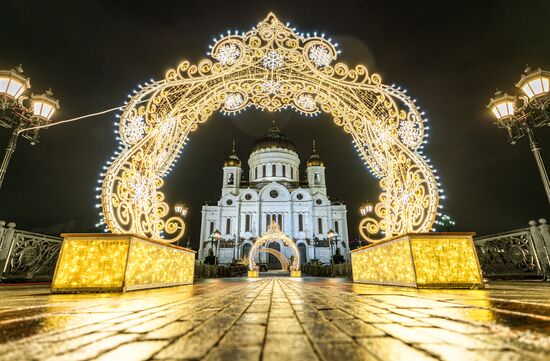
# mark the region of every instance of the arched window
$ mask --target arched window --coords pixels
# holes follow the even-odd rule
[[[280,214],[278,214],[277,219],[277,223],[281,229],[283,228],[282,219],[282,215]]]
[[[338,235],[339,233],[339,222],[337,221],[336,220],[334,225],[335,227],[335,231]]]
[[[294,179],[294,174],[293,169],[295,168],[291,167],[290,170],[290,178],[293,179]]]
[[[266,229],[267,231],[267,226],[268,228],[271,223],[271,218],[270,214],[266,214]]]
[[[266,165],[263,165],[262,168],[262,176],[265,177],[267,176],[266,171]]]
[[[257,179],[258,177],[258,167],[255,167],[254,172],[254,179]]]
[[[282,165],[282,176],[285,177],[286,177],[286,166],[284,165]]]
[[[235,180],[234,179],[234,175],[235,174],[231,173],[229,175],[227,184],[229,185],[233,185]]]
[[[318,218],[318,232],[319,234],[323,233],[323,229],[322,218]]]
[[[272,176],[274,177],[278,176],[276,174],[276,164],[272,164]]]
[[[251,215],[250,214],[246,214],[245,217],[245,232],[250,232],[251,219]]]
[[[303,215],[301,214],[299,214],[298,217],[298,225],[299,231],[303,231],[304,229]]]
[[[228,218],[226,220],[226,232],[224,233],[228,234],[231,234],[231,220],[232,219]]]
[[[210,222],[209,229],[209,235],[211,235],[214,231],[214,222]]]

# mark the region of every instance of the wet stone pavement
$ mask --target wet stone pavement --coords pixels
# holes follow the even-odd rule
[[[550,360],[550,285],[536,282],[494,283],[484,290],[422,290],[354,284],[346,280],[313,278],[294,279],[281,277],[249,280],[245,278],[209,280],[189,286],[115,294],[52,295],[45,286],[0,287],[0,360],[181,360],[418,360]]]

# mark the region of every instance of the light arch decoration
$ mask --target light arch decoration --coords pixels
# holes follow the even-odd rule
[[[276,257],[280,264],[281,264],[282,270],[286,271],[289,267],[289,262],[286,258],[281,252],[271,248],[260,248],[259,250],[258,248],[258,253],[268,253]]]
[[[439,187],[435,172],[421,151],[426,138],[423,114],[413,99],[399,88],[383,84],[380,76],[360,64],[352,68],[336,60],[339,52],[336,45],[322,35],[303,35],[281,22],[272,13],[247,33],[229,33],[214,42],[209,53],[212,59],[204,59],[195,65],[185,61],[167,72],[164,79],[143,84],[128,101],[118,123],[120,149],[108,163],[101,187],[101,202],[103,222],[112,233],[133,233],[167,242],[174,242],[182,237],[186,225],[180,217],[168,217],[169,208],[160,189],[166,176],[175,163],[190,134],[216,111],[237,113],[251,106],[272,112],[290,108],[306,115],[313,115],[323,112],[331,115],[335,123],[351,136],[359,154],[374,175],[380,180],[381,193],[372,215],[361,220],[360,231],[363,237],[372,241],[381,240],[400,234],[430,231],[439,207]]]
[[[300,270],[300,254],[295,242],[279,229],[280,228],[276,222],[272,222],[267,228],[267,230],[265,234],[258,238],[257,238],[249,252],[248,261],[249,270],[254,271],[259,271],[259,267],[256,263],[255,258],[256,254],[260,251],[260,247],[264,246],[269,242],[282,241],[284,245],[290,248],[294,257],[293,262],[289,265],[285,268],[281,260],[280,261],[284,271],[289,267],[291,272]],[[265,248],[261,250],[264,252],[272,253]],[[278,258],[277,254],[273,253]]]

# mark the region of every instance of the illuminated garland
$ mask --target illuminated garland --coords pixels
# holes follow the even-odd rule
[[[303,114],[312,115],[324,112],[332,115],[334,122],[350,134],[360,155],[376,177],[380,178],[381,194],[373,216],[362,220],[359,230],[365,239],[381,233],[383,239],[398,234],[430,231],[439,206],[438,186],[434,172],[419,150],[424,142],[424,120],[413,100],[398,88],[382,84],[379,74],[370,74],[365,66],[359,65],[351,69],[343,63],[332,64],[337,58],[338,50],[330,41],[316,34],[306,36],[283,24],[272,13],[256,27],[244,34],[229,33],[214,43],[209,54],[214,60],[205,59],[194,65],[184,60],[176,69],[169,70],[163,80],[146,84],[131,97],[120,118],[119,128],[121,148],[107,168],[101,187],[101,204],[105,224],[112,233],[134,233],[161,240],[164,231],[173,236],[165,241],[173,242],[182,237],[185,228],[183,220],[177,217],[165,218],[170,210],[159,190],[163,183],[162,179],[175,163],[190,133],[215,112],[237,113],[252,105],[270,111],[292,108]]]
[[[256,264],[255,257],[258,252],[267,252],[276,256],[280,262],[283,270],[286,270],[288,266],[288,262],[280,252],[267,248],[261,249],[259,248],[271,242],[282,241],[284,245],[290,248],[294,257],[292,264],[290,264],[290,270],[295,271],[300,269],[300,254],[295,242],[280,230],[280,228],[276,222],[272,222],[267,228],[266,234],[264,234],[255,241],[249,252],[248,259],[249,270],[254,271],[258,271],[260,267]]]

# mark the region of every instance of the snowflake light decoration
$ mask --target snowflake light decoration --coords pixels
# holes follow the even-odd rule
[[[265,81],[262,85],[262,89],[265,93],[270,94],[275,94],[279,92],[281,86],[279,82],[271,80],[267,80],[269,81]]]
[[[145,133],[146,125],[144,121],[144,116],[135,116],[129,119],[128,119],[125,125],[124,132],[124,136],[127,141],[132,144],[137,142],[142,139]]]
[[[398,133],[401,139],[407,146],[411,147],[415,147],[421,139],[422,134],[420,130],[416,125],[414,121],[407,120],[401,122],[398,131]]]
[[[271,70],[274,70],[283,66],[284,64],[284,59],[283,55],[278,52],[274,50],[270,50],[263,58],[263,66]]]
[[[328,66],[332,60],[332,57],[326,47],[321,45],[316,45],[311,48],[308,55],[309,58],[316,66],[321,67]]]
[[[312,95],[308,94],[301,94],[297,100],[298,106],[306,110],[311,111],[315,110],[316,106],[315,100],[314,99]]]
[[[235,44],[226,44],[220,48],[217,54],[216,59],[223,65],[233,65],[236,61],[240,55],[240,52],[238,48]]]
[[[229,110],[231,110],[238,109],[243,103],[243,98],[241,94],[239,93],[229,93],[227,97],[225,104],[225,108]]]

